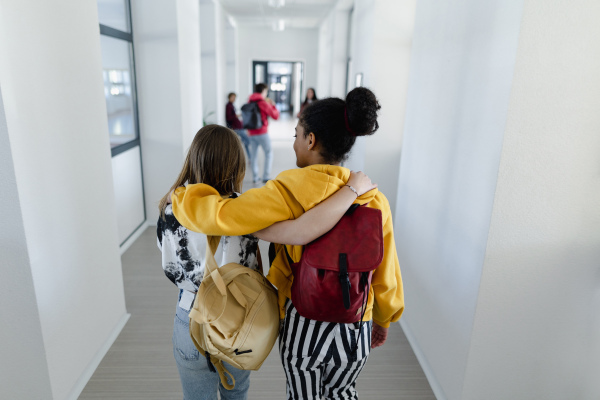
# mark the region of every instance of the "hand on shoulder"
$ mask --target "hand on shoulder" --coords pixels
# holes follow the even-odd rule
[[[357,192],[357,196],[360,196],[365,193],[373,189],[377,188],[377,184],[373,183],[367,175],[361,171],[355,172],[351,171],[349,179],[347,183],[348,185],[353,187]]]

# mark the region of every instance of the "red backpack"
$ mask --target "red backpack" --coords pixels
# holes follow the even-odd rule
[[[305,246],[301,260],[294,264],[286,249],[286,254],[294,276],[291,292],[292,302],[299,314],[303,317],[319,321],[342,323],[352,323],[362,321],[368,300],[373,271],[379,266],[383,258],[383,248],[382,215],[380,210],[354,204],[331,231]]]

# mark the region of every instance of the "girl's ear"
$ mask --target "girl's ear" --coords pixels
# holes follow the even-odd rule
[[[315,137],[314,133],[310,132],[308,136],[308,150],[312,150],[316,145],[316,135]]]

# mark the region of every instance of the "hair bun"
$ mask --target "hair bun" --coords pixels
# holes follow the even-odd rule
[[[347,93],[346,100],[347,120],[352,132],[356,136],[361,136],[370,135],[376,132],[379,128],[377,120],[378,112],[381,108],[375,95],[371,90],[363,87],[358,87]]]

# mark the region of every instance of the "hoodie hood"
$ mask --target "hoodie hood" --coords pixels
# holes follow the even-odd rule
[[[285,171],[278,175],[274,181],[270,181],[266,184],[280,185],[287,191],[293,194],[295,198],[302,206],[306,210],[310,209],[330,196],[347,183],[350,177],[350,170],[344,167],[324,164],[316,164],[304,168]],[[356,200],[360,205],[373,201],[379,192],[377,188],[362,195]]]

